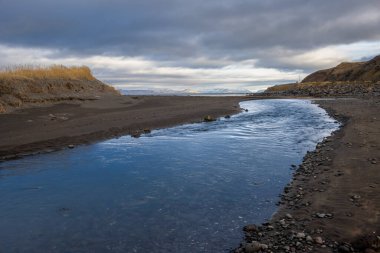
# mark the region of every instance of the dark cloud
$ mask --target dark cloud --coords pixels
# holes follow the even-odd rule
[[[85,55],[140,56],[157,61],[173,62],[182,66],[206,68],[219,65],[215,62],[199,61],[195,59],[203,58],[236,61],[250,59],[258,59],[258,66],[273,67],[284,69],[295,67],[285,64],[283,60],[278,60],[276,56],[283,57],[295,52],[301,53],[310,50],[330,45],[376,40],[380,40],[380,0],[359,1],[355,0],[217,0],[131,0],[127,1],[119,0],[16,0],[12,1],[0,0],[0,44],[16,46],[58,49],[57,54],[66,55]]]

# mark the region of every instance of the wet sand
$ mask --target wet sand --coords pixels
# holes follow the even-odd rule
[[[137,136],[145,131],[187,123],[200,122],[208,115],[214,118],[240,112],[239,102],[245,98],[241,97],[203,97],[181,96],[122,96],[104,95],[100,99],[81,102],[70,102],[47,106],[16,110],[8,114],[0,114],[0,160],[16,158],[26,155],[66,148],[128,134]]]
[[[251,225],[245,227],[246,241],[235,252],[301,252],[380,252],[380,106],[380,99],[338,99],[336,100],[319,100],[315,102],[328,111],[331,116],[342,122],[342,128],[319,144],[316,150],[307,154],[301,166],[296,169],[293,180],[285,189],[281,197],[280,206],[278,211],[269,222],[259,226]]]

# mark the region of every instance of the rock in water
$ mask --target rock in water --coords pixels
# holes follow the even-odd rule
[[[141,133],[139,132],[135,132],[130,135],[134,138],[139,138],[141,135]]]
[[[216,120],[216,119],[209,115],[208,115],[204,117],[204,121],[207,122],[211,122]]]
[[[144,130],[143,128],[143,132],[146,134],[151,133],[151,130],[149,128],[145,128]]]

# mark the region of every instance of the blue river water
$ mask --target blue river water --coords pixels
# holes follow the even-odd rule
[[[318,142],[338,128],[338,123],[329,117],[324,110],[306,100],[257,100],[241,102],[241,107],[250,110],[233,116],[229,119],[222,118],[215,122],[191,124],[154,131],[137,139],[127,136],[98,143],[52,153],[26,157],[22,159],[0,163],[0,252],[197,252],[227,252],[238,245],[243,236],[242,227],[247,224],[264,222],[276,211],[276,203],[283,188],[291,179],[292,173],[290,166],[301,162],[307,150],[313,150]]]

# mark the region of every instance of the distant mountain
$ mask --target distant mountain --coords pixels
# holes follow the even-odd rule
[[[121,93],[125,94],[126,95],[186,95],[207,94],[240,94],[251,93],[251,91],[244,89],[229,89],[221,88],[202,90],[198,91],[198,90],[185,89],[179,90],[156,88],[152,89],[121,89]]]
[[[245,89],[236,89],[218,88],[214,88],[216,89],[212,89],[201,91],[201,93],[210,94],[238,94],[253,93],[249,90]]]
[[[332,82],[339,81],[343,82],[352,81],[368,81],[375,82],[380,81],[380,55],[371,60],[364,62],[344,62],[340,64],[333,68],[318,71],[311,74],[304,79],[301,83],[316,82]]]
[[[158,88],[160,89],[154,88],[156,89],[122,89],[120,90],[122,94],[127,95],[172,95],[184,95],[197,93],[197,92],[192,90],[186,89],[180,90],[164,89]]]

